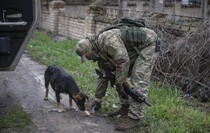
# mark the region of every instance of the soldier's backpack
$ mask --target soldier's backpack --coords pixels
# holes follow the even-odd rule
[[[120,29],[121,31],[121,35],[126,47],[127,48],[129,49],[131,45],[134,46],[138,47],[140,51],[143,47],[142,45],[142,48],[140,47],[146,39],[146,32],[140,28],[145,27],[145,21],[144,19],[134,20],[126,18],[122,18],[122,19],[116,21],[110,26],[100,31],[99,34],[105,31],[113,29]]]

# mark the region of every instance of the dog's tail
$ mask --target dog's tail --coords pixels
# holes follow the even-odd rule
[[[45,71],[44,75],[45,83],[45,84],[46,89],[49,85],[50,79],[50,72],[51,66],[49,66]]]

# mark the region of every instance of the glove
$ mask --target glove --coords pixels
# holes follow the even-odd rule
[[[128,95],[125,91],[123,85],[119,84],[117,86],[116,84],[116,89],[120,97],[120,98],[124,99],[128,99]]]

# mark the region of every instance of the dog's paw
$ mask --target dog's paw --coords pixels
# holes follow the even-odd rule
[[[44,97],[44,100],[48,100],[48,97]]]

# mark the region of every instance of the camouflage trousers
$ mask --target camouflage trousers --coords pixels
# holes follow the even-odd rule
[[[147,93],[150,81],[150,78],[153,67],[157,58],[158,53],[155,52],[155,44],[152,45],[142,50],[141,52],[142,56],[147,60],[143,60],[142,57],[139,56],[136,60],[132,69],[131,74],[131,79],[137,89],[138,92],[146,97],[147,97]],[[145,104],[143,103],[138,103],[134,101],[134,100],[130,98],[130,105],[129,109],[128,116],[133,119],[139,119],[143,117],[144,115],[144,110]]]
[[[139,56],[136,60],[132,69],[131,74],[131,79],[134,84],[135,84],[135,88],[139,88],[138,89],[137,91],[146,97],[147,97],[147,92],[149,85],[151,73],[154,65],[157,58],[158,53],[155,53],[155,44],[153,44],[153,45],[146,48],[141,51],[142,56],[145,56],[143,57],[147,60],[144,60]],[[143,117],[144,115],[144,110],[145,104],[143,103],[139,103],[135,102],[132,98],[129,98],[129,101],[124,99],[120,99],[120,105],[130,103],[129,112],[128,111],[128,116],[133,119],[139,119]],[[102,102],[102,98],[105,96],[108,84],[108,80],[103,78],[99,78],[98,80],[95,97],[96,97],[96,101],[101,103]]]

